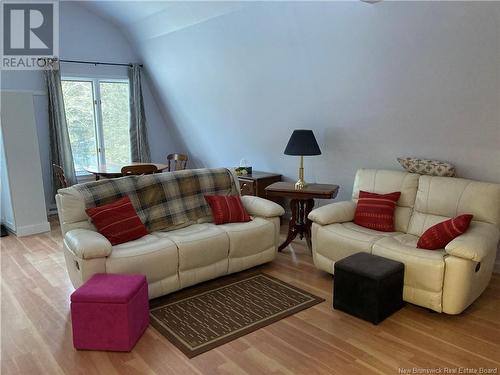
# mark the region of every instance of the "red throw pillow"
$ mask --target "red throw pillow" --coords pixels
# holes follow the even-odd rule
[[[417,248],[432,250],[441,249],[445,247],[451,240],[464,233],[468,228],[473,217],[471,214],[463,214],[451,219],[439,223],[427,229],[418,240],[417,244]]]
[[[364,227],[380,231],[389,232],[394,232],[394,214],[396,203],[399,199],[401,194],[400,192],[394,192],[387,194],[379,194],[362,191],[360,191],[354,219],[354,223]]]
[[[85,210],[87,214],[91,219],[98,231],[110,241],[112,245],[116,245],[122,243],[137,239],[146,235],[148,231],[140,219],[128,196],[125,196],[111,203],[91,208]]]
[[[214,223],[218,225],[226,223],[243,222],[247,222],[251,220],[243,205],[241,201],[240,196],[210,196],[208,195],[204,197],[211,208]]]

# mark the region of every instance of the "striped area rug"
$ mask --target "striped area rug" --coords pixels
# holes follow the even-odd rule
[[[151,324],[183,352],[189,358],[193,357],[302,310],[324,301],[320,298],[284,282],[263,273],[245,276],[239,280],[229,279],[223,284],[208,290],[202,290],[192,293],[188,296],[165,301],[152,301],[150,310]]]

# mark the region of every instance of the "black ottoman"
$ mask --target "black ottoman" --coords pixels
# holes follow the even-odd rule
[[[365,253],[359,252],[334,263],[334,290],[333,307],[373,323],[377,324],[402,307],[403,303],[404,263]]]

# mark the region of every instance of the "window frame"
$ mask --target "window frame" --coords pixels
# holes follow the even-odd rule
[[[94,119],[94,124],[96,139],[96,143],[95,147],[96,155],[97,167],[106,164],[105,152],[104,133],[102,110],[101,94],[100,89],[100,83],[124,83],[128,84],[130,89],[130,80],[122,76],[106,75],[96,75],[90,76],[86,74],[72,74],[68,75],[62,75],[61,81],[70,81],[91,82],[92,86],[92,96]],[[76,172],[78,177],[90,176],[91,174],[85,171],[83,172]],[[130,110],[130,101],[129,103],[129,112]]]

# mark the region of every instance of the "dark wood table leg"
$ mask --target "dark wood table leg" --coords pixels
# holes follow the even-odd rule
[[[292,215],[290,222],[286,240],[279,246],[278,251],[281,251],[285,248],[299,235],[300,239],[306,238],[307,245],[311,250],[311,221],[307,217],[314,206],[314,199],[291,199],[290,204]]]
[[[308,215],[312,210],[314,206],[314,199],[310,199],[306,201],[305,213],[304,217],[305,219],[306,237],[306,241],[309,249],[312,251],[311,233],[311,229],[312,221],[308,219]]]
[[[296,237],[298,233],[297,228],[297,219],[299,203],[300,201],[296,199],[292,199],[290,202],[291,213],[292,215],[289,224],[288,232],[286,240],[279,246],[278,251],[281,251],[289,245],[292,240]]]

